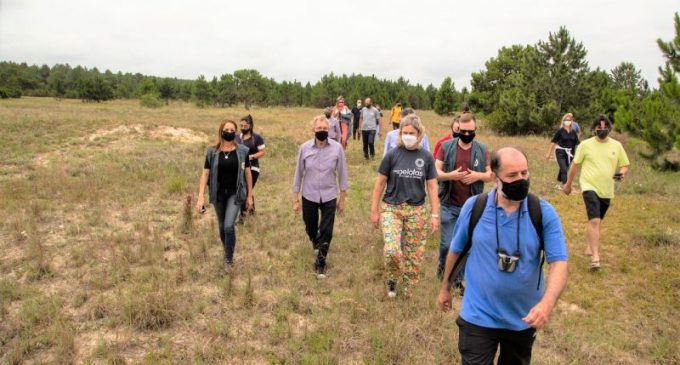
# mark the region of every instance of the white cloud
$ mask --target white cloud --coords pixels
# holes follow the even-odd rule
[[[92,1],[4,0],[0,5],[0,60],[46,64],[64,63],[122,71],[193,79],[202,74],[211,77],[242,68],[256,68],[265,75],[280,80],[314,81],[328,72],[374,74],[379,77],[393,79],[402,76],[414,83],[439,85],[444,77],[451,76],[459,87],[468,85],[470,73],[484,68],[484,62],[495,55],[500,47],[515,44],[534,44],[564,24],[576,39],[587,47],[589,66],[609,70],[623,61],[633,62],[653,85],[663,60],[656,45],[656,38],[670,39],[673,35],[673,13],[679,10],[675,1],[526,1],[478,1],[474,2],[382,0],[368,2],[353,0],[341,2],[298,0],[275,2],[261,0],[235,1]]]

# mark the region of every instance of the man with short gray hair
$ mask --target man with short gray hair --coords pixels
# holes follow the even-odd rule
[[[364,156],[366,160],[375,158],[375,149],[374,145],[376,136],[376,133],[380,139],[380,125],[381,121],[380,116],[380,111],[373,106],[371,98],[370,97],[365,99],[365,107],[361,109],[361,114],[359,122],[359,128],[362,132],[363,150]]]

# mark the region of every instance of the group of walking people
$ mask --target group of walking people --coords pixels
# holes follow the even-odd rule
[[[452,309],[451,287],[456,288],[462,297],[460,312],[456,322],[459,328],[459,349],[464,364],[491,364],[500,346],[499,364],[529,364],[536,331],[547,323],[567,280],[567,249],[558,214],[550,203],[530,193],[530,174],[527,154],[518,148],[504,147],[492,152],[476,137],[477,119],[466,107],[452,119],[450,133],[438,140],[430,154],[424,125],[416,112],[397,103],[391,113],[399,112],[397,124],[393,113],[390,120],[399,127],[386,135],[384,152],[371,195],[370,222],[382,231],[387,297],[410,296],[419,279],[428,233],[440,230],[439,255],[436,273],[441,283],[437,303],[442,312]],[[375,157],[374,139],[380,130],[380,113],[373,108],[369,97],[350,111],[339,96],[336,106],[313,118],[310,127],[314,137],[299,146],[294,174],[292,209],[302,215],[306,233],[314,251],[314,269],[319,279],[325,278],[336,213],[341,214],[346,206],[348,179],[345,151],[349,137],[359,138],[355,132],[360,129],[365,159]],[[554,149],[559,168],[558,179],[562,192],[570,195],[577,170],[581,170],[580,185],[588,219],[586,254],[591,256],[590,271],[600,270],[599,231],[614,194],[614,182],[623,180],[630,164],[622,144],[608,136],[613,124],[605,115],[597,116],[591,127],[594,136],[580,143],[573,115],[566,114],[552,140],[546,159]],[[248,211],[254,208],[253,188],[259,174],[259,160],[264,154],[264,140],[254,132],[252,117],[241,119],[241,132],[236,140],[237,124],[229,120],[221,122],[217,144],[208,148],[201,178],[197,208],[204,212],[204,187],[209,184],[210,202],[215,206],[227,269],[232,265],[235,243],[234,224],[239,211]],[[549,264],[549,275],[542,277],[544,260]],[[493,188],[485,194],[483,185],[493,181]]]

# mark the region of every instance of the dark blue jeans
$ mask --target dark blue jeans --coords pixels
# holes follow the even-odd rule
[[[230,194],[222,194],[218,195],[218,199],[214,205],[217,217],[220,237],[225,251],[225,262],[232,264],[236,241],[235,230],[235,225],[236,219],[240,210],[240,205],[236,203],[236,193]]]
[[[376,132],[375,130],[362,130],[362,134],[363,150],[364,156],[367,160],[369,157],[369,152],[371,158],[375,157],[375,147],[374,147]]]
[[[461,207],[453,205],[442,204],[440,208],[440,234],[439,257],[439,265],[443,267],[445,264],[451,242],[452,241],[454,228],[460,214]]]

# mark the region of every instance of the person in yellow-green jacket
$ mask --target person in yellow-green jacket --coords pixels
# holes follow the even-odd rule
[[[601,224],[614,196],[615,182],[622,182],[629,169],[630,161],[621,143],[608,136],[612,128],[612,123],[606,115],[600,115],[595,120],[591,128],[595,136],[586,140],[579,145],[568,173],[567,181],[563,188],[563,192],[567,195],[571,193],[571,187],[577,171],[581,169],[579,180],[588,218],[587,233],[588,245],[586,249],[586,254],[591,256],[590,271],[598,271],[600,267],[600,256],[599,247]]]
[[[401,103],[398,99],[397,101],[391,110],[391,114],[390,119],[393,127],[393,131],[399,129],[399,126],[401,118],[402,107]]]

